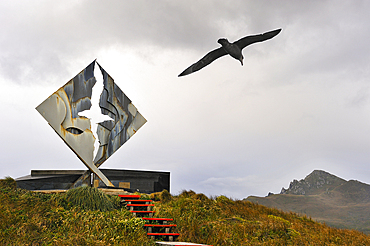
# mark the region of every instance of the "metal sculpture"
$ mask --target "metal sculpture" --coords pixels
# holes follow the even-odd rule
[[[63,140],[86,166],[90,171],[86,171],[75,183],[89,179],[91,172],[95,174],[106,186],[114,186],[108,179],[98,168],[101,165],[131,137],[140,127],[146,123],[146,119],[140,114],[130,100],[120,89],[114,82],[113,78],[95,61],[94,61],[39,105],[36,109]],[[96,82],[94,74],[95,63],[97,63],[103,75],[103,81],[104,87],[100,97],[99,105],[103,114],[110,116],[114,120],[105,121],[98,124],[97,134],[99,142],[99,149],[94,159],[93,153],[94,147],[95,137],[91,130],[91,120],[78,114],[91,108],[91,101],[92,89]]]

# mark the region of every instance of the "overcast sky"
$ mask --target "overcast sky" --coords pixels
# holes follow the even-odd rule
[[[354,179],[370,184],[370,14],[370,1],[227,1],[58,1],[0,1],[0,121],[1,150],[0,178],[7,176],[15,178],[27,175],[34,169],[87,169],[35,109],[41,102],[96,59],[111,76],[148,122],[104,164],[101,168],[133,169],[171,172],[171,194],[177,194],[186,188],[208,195],[223,195],[239,199],[252,195],[265,196],[269,192],[278,193],[294,179],[301,179],[316,169],[324,170],[347,180]],[[244,66],[229,56],[224,56],[198,72],[179,78],[178,74],[212,50],[219,47],[217,40],[223,36],[233,42],[244,36],[266,32],[279,28],[283,29],[279,35],[268,41],[251,45],[243,50]]]

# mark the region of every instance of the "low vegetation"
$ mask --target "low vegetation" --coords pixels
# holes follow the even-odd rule
[[[87,186],[82,186],[77,188],[69,190],[60,200],[67,203],[66,205],[70,205],[73,207],[79,207],[85,210],[89,210],[110,211],[120,206],[119,196],[114,196],[110,197],[96,188],[92,188]]]
[[[125,209],[118,206],[117,198],[100,194],[98,190],[87,187],[61,194],[40,194],[16,188],[15,181],[9,177],[0,181],[0,245],[155,245],[155,242],[147,237],[141,219],[135,218]],[[155,201],[156,217],[168,217],[173,218],[180,236],[177,240],[215,245],[370,245],[370,237],[358,231],[335,229],[316,222],[309,218],[300,216],[294,213],[286,213],[249,202],[241,201],[235,201],[224,196],[209,198],[202,194],[197,194],[192,191],[185,191],[176,196],[172,196],[165,190],[163,193],[151,194]],[[102,206],[95,206],[90,199],[101,199]],[[84,195],[86,200],[81,200],[77,192]],[[150,195],[143,195],[143,199],[147,199]]]
[[[156,245],[149,240],[143,227],[143,221],[137,218],[133,218],[129,212],[124,208],[110,208],[111,204],[114,203],[115,197],[105,201],[100,206],[88,205],[89,201],[94,197],[100,200],[104,197],[95,190],[87,187],[62,194],[41,194],[15,188],[15,181],[9,177],[0,181],[0,245],[125,245],[129,246],[134,245],[140,246],[145,245]],[[78,193],[83,193],[87,196],[80,199],[76,197]],[[88,193],[87,189],[92,189]],[[86,202],[81,206],[81,202]]]
[[[191,191],[185,191],[167,203],[160,203],[156,205],[159,217],[169,217],[176,218],[176,222],[180,236],[179,241],[194,241],[200,243],[215,245],[370,245],[370,236],[354,230],[350,230],[336,229],[314,221],[310,218],[292,213],[288,213],[275,209],[252,203],[239,200],[235,201],[224,196],[219,196],[210,200],[207,196],[201,194],[197,194]]]

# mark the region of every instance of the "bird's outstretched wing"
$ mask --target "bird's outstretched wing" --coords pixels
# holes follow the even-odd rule
[[[179,73],[178,77],[187,75],[199,70],[208,65],[212,62],[218,58],[223,56],[227,54],[228,53],[224,50],[225,49],[221,47],[219,48],[214,50],[205,55],[204,57],[197,62],[192,65],[185,70],[180,74]]]
[[[236,41],[232,44],[235,44],[241,49],[249,45],[257,42],[261,42],[272,38],[278,34],[279,34],[282,29],[275,29],[277,30],[270,31],[262,34],[256,35],[247,36]]]

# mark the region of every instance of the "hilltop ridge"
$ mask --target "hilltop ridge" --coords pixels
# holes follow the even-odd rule
[[[337,187],[348,182],[343,179],[324,171],[320,170],[315,170],[300,181],[293,180],[290,184],[288,189],[282,188],[280,194],[288,194],[303,195],[307,195],[318,194],[322,192],[327,192]]]

